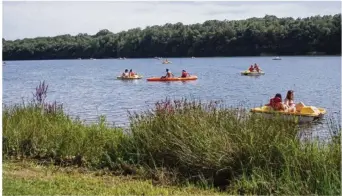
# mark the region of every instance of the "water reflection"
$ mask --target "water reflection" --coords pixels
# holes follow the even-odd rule
[[[263,76],[243,76],[245,77],[252,80],[256,79],[260,79],[260,77],[265,77]]]
[[[341,133],[341,124],[337,117],[339,117],[336,115],[331,114],[333,115],[326,116],[322,119],[316,120],[310,123],[303,123],[298,125],[299,129],[300,129],[299,136],[301,141],[310,141],[314,140],[321,141],[330,141],[332,137],[336,136]],[[326,134],[321,134],[324,132]]]
[[[124,83],[130,83],[137,84],[141,81],[139,80],[144,80],[142,79],[134,79],[126,80],[116,79]]]

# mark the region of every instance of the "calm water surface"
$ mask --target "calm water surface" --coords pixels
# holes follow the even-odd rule
[[[99,115],[106,115],[108,121],[113,122],[117,125],[125,125],[128,120],[127,111],[142,111],[152,107],[154,103],[167,97],[173,98],[190,97],[206,100],[223,100],[227,105],[236,106],[242,104],[246,107],[258,106],[267,103],[270,97],[277,93],[281,93],[284,98],[288,89],[295,90],[295,101],[302,101],[306,104],[327,108],[329,115],[340,117],[341,99],[341,57],[284,57],[279,61],[275,61],[270,57],[242,57],[240,58],[168,58],[173,64],[163,65],[160,60],[152,59],[133,59],[119,60],[115,59],[93,60],[57,60],[35,61],[9,61],[3,68],[3,104],[9,104],[20,103],[24,100],[30,100],[39,81],[45,80],[49,85],[48,100],[62,102],[67,113],[80,118],[89,122],[96,121]],[[167,67],[176,75],[180,75],[182,68],[199,77],[197,81],[167,83],[163,82],[147,82],[145,78],[164,75]],[[248,68],[250,64],[257,62],[266,74],[259,77],[241,76],[239,72]],[[131,81],[116,80],[116,76],[120,75],[124,69],[132,69],[145,77],[141,80]],[[317,132],[320,136],[325,135],[326,128],[319,128]]]

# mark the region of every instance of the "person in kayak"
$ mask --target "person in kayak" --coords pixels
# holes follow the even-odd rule
[[[282,97],[280,93],[277,93],[274,98],[272,98],[270,99],[270,103],[265,105],[270,106],[275,110],[285,110],[286,108],[284,104],[282,102]]]
[[[132,70],[131,68],[129,72],[129,77],[134,77],[136,75]]]
[[[166,75],[161,77],[162,78],[169,78],[174,77],[174,76],[171,71],[168,70],[170,69],[166,69]]]
[[[124,69],[126,70],[122,73],[122,77],[129,77],[129,74],[128,69]]]
[[[288,112],[296,112],[296,111],[300,112],[301,110],[305,105],[304,103],[300,102],[296,104],[294,102],[294,92],[293,90],[289,90],[287,93],[286,97],[284,101],[284,103]]]
[[[254,70],[253,65],[251,65],[249,69],[250,72],[253,72]]]
[[[181,78],[182,77],[183,78],[190,77],[190,74],[188,73],[184,70],[182,70]]]

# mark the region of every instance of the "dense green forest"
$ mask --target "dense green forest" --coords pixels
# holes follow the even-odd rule
[[[337,14],[333,16],[317,16],[295,19],[290,17],[286,18],[278,18],[275,16],[267,15],[262,18],[251,18],[244,20],[226,21],[210,20],[200,24],[184,25],[181,23],[150,26],[144,29],[138,28],[128,30],[117,33],[113,33],[105,29],[100,31],[96,35],[81,34],[74,36],[67,34],[53,37],[39,37],[31,39],[16,40],[12,41],[3,39],[3,60],[63,59],[92,58],[113,58],[124,57],[128,58],[151,57],[159,56],[164,57],[188,57],[193,56],[200,57],[223,56],[249,56],[270,54],[275,55],[299,55],[314,54],[341,55],[341,14]]]

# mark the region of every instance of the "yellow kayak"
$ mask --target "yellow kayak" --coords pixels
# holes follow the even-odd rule
[[[136,75],[132,77],[127,77],[117,76],[117,79],[124,80],[128,80],[141,79],[144,77],[140,75]]]
[[[254,76],[265,75],[265,73],[261,71],[259,72],[255,71],[251,72],[248,70],[244,70],[246,71],[242,71],[241,74],[242,75],[250,76]]]
[[[300,123],[311,122],[315,120],[323,118],[327,111],[323,108],[318,108],[314,106],[304,106],[301,110],[300,112],[291,112],[279,111],[273,110],[273,108],[269,106],[261,106],[263,107],[252,108],[250,111],[253,113],[260,114],[267,118],[275,117],[276,116],[280,116],[284,117],[284,119],[288,120],[292,120],[297,119]]]
[[[172,64],[172,62],[170,61],[164,62],[166,61],[162,62],[162,64]]]

